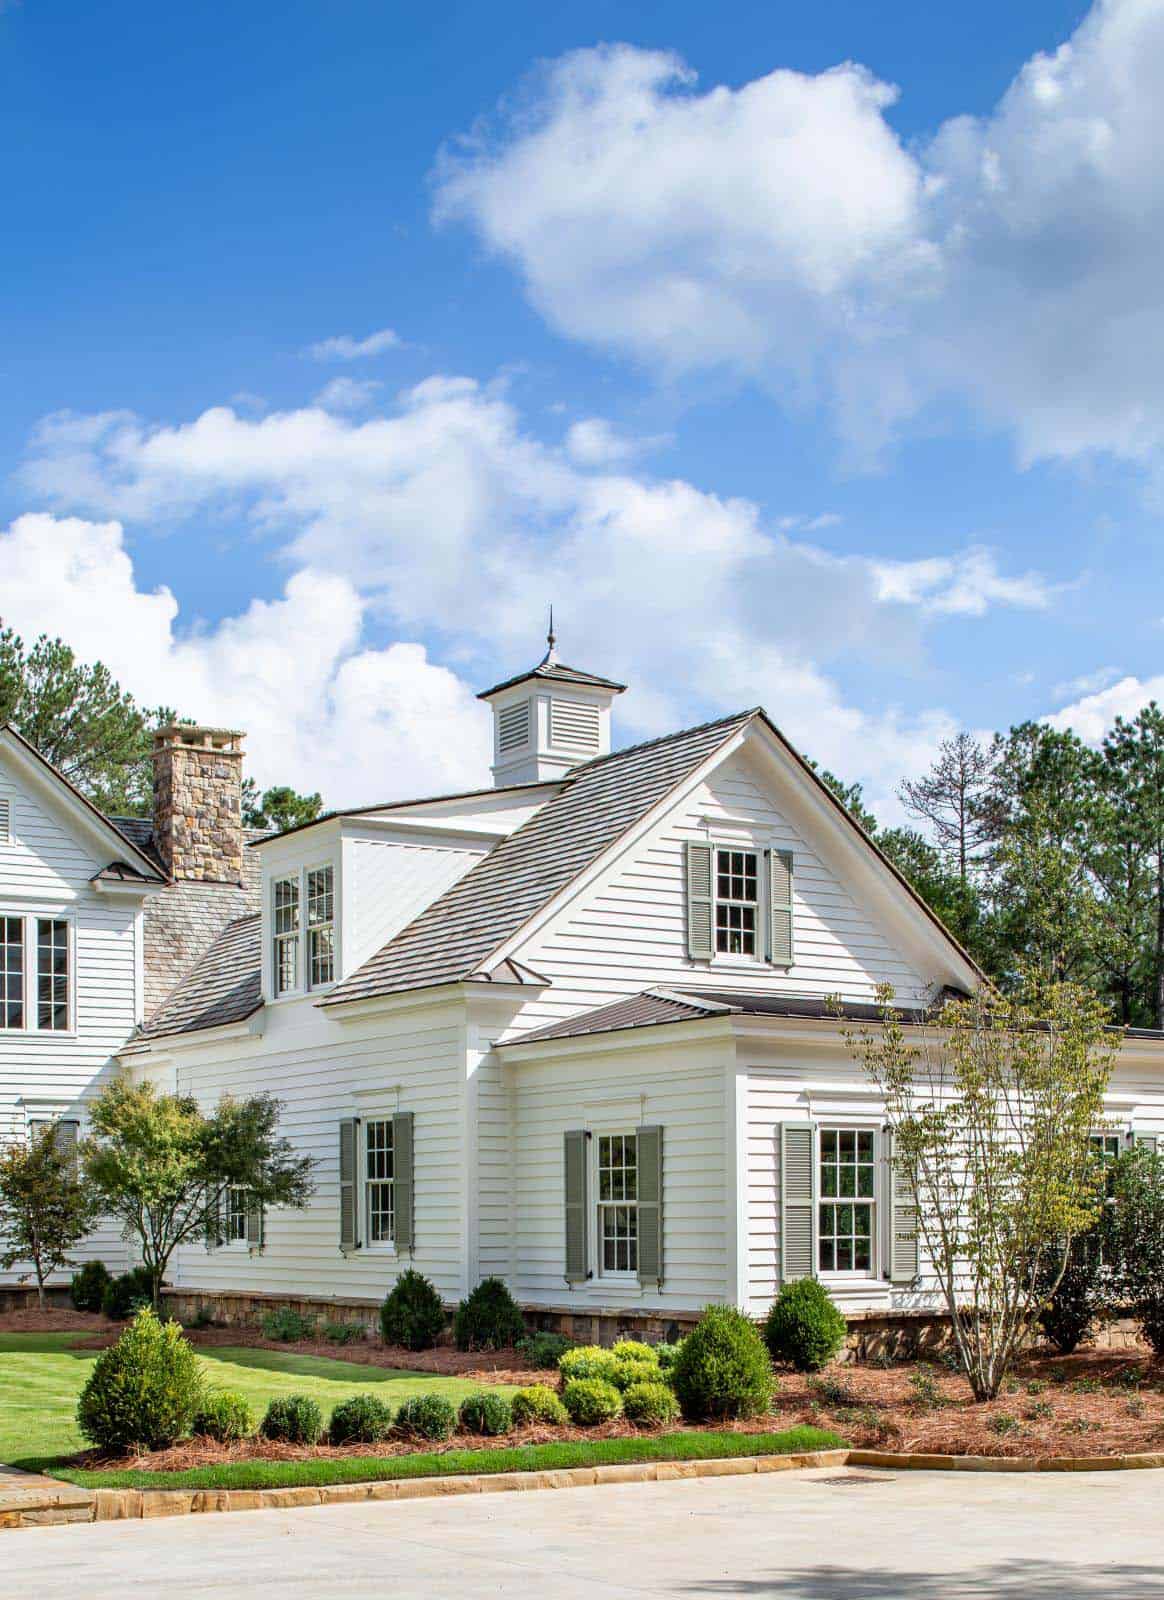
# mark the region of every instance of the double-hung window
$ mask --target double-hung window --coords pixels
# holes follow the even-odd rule
[[[604,1275],[633,1274],[638,1271],[638,1140],[634,1133],[600,1135],[597,1142],[598,1236],[600,1272]]]
[[[336,979],[335,911],[335,869],[330,863],[289,872],[273,879],[271,886],[271,992],[276,997],[324,987]]]
[[[330,865],[307,870],[307,913],[309,986],[314,988],[331,983],[334,977],[334,868]]]
[[[364,1152],[365,1174],[364,1191],[365,1213],[365,1234],[369,1245],[393,1243],[395,1238],[394,1131],[392,1118],[378,1118],[364,1122]]]
[[[857,1273],[869,1277],[875,1269],[876,1173],[875,1134],[871,1129],[822,1127],[819,1134],[818,1270],[823,1273]]]
[[[759,856],[755,851],[717,847],[715,851],[715,948],[718,953],[753,956],[758,953],[759,899]]]
[[[71,932],[68,920],[60,918],[0,915],[0,1031],[13,1030],[63,1032],[71,1029]]]
[[[5,916],[0,918],[0,1029],[23,1029],[25,1025],[24,969],[25,953],[24,921],[21,917]]]
[[[294,991],[298,986],[299,942],[299,876],[295,874],[275,879],[272,888],[272,915],[273,937],[272,962],[272,983],[275,996]]]
[[[226,1244],[246,1243],[248,1231],[247,1227],[248,1213],[248,1192],[244,1187],[233,1185],[226,1190],[224,1206],[224,1236]]]

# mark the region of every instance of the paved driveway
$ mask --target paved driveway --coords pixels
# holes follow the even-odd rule
[[[1164,1472],[1019,1476],[821,1471],[466,1498],[217,1515],[0,1533],[2,1595],[32,1600],[218,1596],[243,1600],[391,1596],[393,1600],[473,1600],[501,1596],[554,1600],[743,1596],[790,1600],[973,1600],[1002,1595],[1044,1600],[1103,1595],[1124,1600],[1164,1596]]]

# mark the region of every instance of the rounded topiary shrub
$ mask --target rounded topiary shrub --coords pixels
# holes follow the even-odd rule
[[[111,1276],[102,1261],[93,1261],[84,1264],[71,1278],[70,1293],[74,1308],[82,1312],[96,1313],[101,1311],[106,1290],[111,1281]]]
[[[539,1424],[560,1426],[568,1422],[569,1416],[559,1396],[546,1385],[532,1385],[517,1391],[511,1402],[512,1417],[515,1427]]]
[[[556,1332],[538,1331],[521,1339],[517,1345],[518,1352],[530,1367],[536,1369],[556,1369],[562,1356],[575,1347],[575,1342],[569,1338]]]
[[[332,1411],[328,1432],[330,1444],[337,1445],[352,1443],[378,1443],[388,1437],[392,1424],[392,1414],[389,1405],[373,1394],[364,1393],[352,1396],[338,1403]]]
[[[100,1353],[76,1406],[79,1430],[91,1443],[105,1449],[162,1448],[189,1436],[204,1395],[203,1380],[195,1353],[175,1321],[162,1323],[149,1307],[140,1311],[115,1344]]]
[[[774,1382],[770,1359],[754,1323],[734,1307],[710,1306],[685,1341],[672,1370],[672,1383],[684,1416],[692,1420],[745,1417],[761,1414],[769,1405]]]
[[[673,1391],[666,1383],[657,1380],[652,1382],[638,1382],[628,1387],[623,1394],[623,1410],[627,1419],[642,1427],[657,1427],[675,1421],[679,1415],[679,1407]]]
[[[466,1398],[459,1408],[459,1419],[461,1427],[469,1432],[487,1436],[497,1436],[509,1432],[514,1423],[510,1401],[497,1392],[482,1391]]]
[[[784,1284],[766,1317],[764,1338],[773,1360],[789,1362],[797,1371],[817,1371],[838,1354],[844,1345],[847,1329],[846,1321],[823,1286],[811,1277]]]
[[[137,1267],[127,1272],[108,1280],[103,1294],[101,1308],[105,1316],[113,1320],[122,1321],[127,1319],[143,1306],[152,1302],[152,1276],[146,1267]]]
[[[644,1341],[626,1338],[615,1341],[611,1351],[619,1361],[646,1362],[652,1365],[658,1365],[654,1347]]]
[[[457,1418],[456,1410],[450,1401],[438,1394],[427,1394],[406,1399],[397,1412],[396,1425],[399,1430],[414,1437],[435,1441],[447,1440],[455,1429]]]
[[[565,1384],[562,1393],[563,1404],[571,1420],[581,1426],[592,1426],[615,1418],[622,1412],[622,1398],[617,1388],[599,1378],[574,1378]]]
[[[519,1308],[503,1281],[495,1276],[484,1279],[458,1306],[454,1319],[454,1337],[458,1350],[499,1349],[514,1345],[525,1335],[525,1325]]]
[[[652,1360],[638,1360],[622,1359],[616,1361],[614,1370],[609,1381],[622,1391],[637,1383],[648,1383],[662,1381],[662,1373],[657,1363]]]
[[[563,1384],[576,1379],[599,1379],[611,1384],[619,1368],[619,1362],[613,1351],[599,1346],[580,1346],[565,1352],[558,1363],[561,1380]]]
[[[232,1391],[217,1391],[207,1396],[193,1420],[192,1433],[224,1443],[236,1442],[249,1437],[256,1432],[256,1422],[250,1406],[244,1396]]]
[[[385,1344],[401,1346],[411,1351],[420,1351],[434,1346],[445,1327],[445,1314],[439,1293],[423,1274],[413,1269],[409,1269],[401,1274],[381,1306],[380,1319],[382,1337]]]
[[[259,1430],[263,1437],[276,1442],[313,1445],[319,1442],[323,1432],[323,1421],[320,1407],[310,1396],[295,1394],[271,1399]]]

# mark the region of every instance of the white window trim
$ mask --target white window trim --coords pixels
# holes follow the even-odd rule
[[[265,988],[267,1004],[279,1004],[329,992],[341,978],[340,869],[335,857],[327,856],[271,872],[266,893],[264,959],[267,974]],[[333,976],[329,982],[311,986],[310,981],[310,961],[307,892],[308,874],[330,867],[332,874],[332,902]],[[275,885],[290,879],[297,879],[299,892],[298,904],[296,973],[294,987],[276,992]]]
[[[76,956],[77,948],[75,915],[58,907],[24,907],[17,909],[7,905],[0,905],[0,918],[14,918],[23,922],[24,972],[24,1025],[19,1028],[0,1027],[0,1040],[8,1038],[59,1040],[75,1039],[77,1035],[77,991]],[[67,1026],[63,1029],[41,1028],[39,1024],[37,946],[37,925],[40,920],[65,922],[66,927],[67,947]]]
[[[813,1155],[813,1251],[816,1276],[823,1285],[836,1288],[840,1292],[862,1290],[875,1287],[883,1292],[886,1284],[882,1274],[887,1256],[885,1229],[887,1219],[884,1128],[882,1121],[858,1115],[848,1117],[842,1114],[819,1117],[816,1124]],[[819,1210],[822,1203],[833,1203],[833,1198],[822,1195],[821,1174],[821,1135],[826,1129],[872,1134],[874,1179],[871,1262],[869,1269],[833,1270],[825,1271],[820,1268]]]
[[[367,1138],[369,1126],[373,1123],[385,1122],[392,1123],[394,1115],[394,1110],[378,1108],[374,1110],[364,1110],[359,1113],[357,1144],[358,1150],[359,1189],[357,1209],[359,1237],[363,1249],[376,1254],[394,1256],[398,1253],[395,1237],[395,1175],[392,1180],[393,1190],[393,1238],[389,1240],[372,1240],[371,1235],[368,1196],[369,1180],[367,1176]],[[395,1144],[393,1156],[395,1174]]]
[[[219,1248],[238,1253],[249,1253],[251,1249],[247,1236],[247,1222],[249,1211],[246,1187],[241,1185],[229,1185],[224,1196],[223,1214],[226,1222],[222,1229],[224,1237]],[[231,1192],[238,1189],[243,1195],[243,1231],[241,1239],[225,1237],[229,1225]]]
[[[636,1143],[636,1174],[637,1170],[637,1139],[640,1129],[638,1124],[623,1121],[605,1122],[590,1127],[589,1152],[589,1192],[592,1197],[590,1260],[591,1282],[601,1281],[608,1284],[638,1286],[637,1262],[635,1269],[605,1269],[603,1265],[603,1244],[600,1214],[606,1205],[616,1205],[622,1202],[603,1202],[600,1197],[599,1176],[600,1163],[599,1158],[601,1138],[634,1136]],[[634,1203],[637,1213],[638,1199]]]
[[[711,913],[713,949],[710,964],[715,967],[752,969],[767,968],[768,929],[767,924],[768,883],[767,844],[759,841],[750,833],[746,838],[709,834],[707,841],[712,851],[711,874]],[[751,854],[756,858],[756,880],[757,892],[755,926],[756,950],[752,953],[735,953],[716,949],[718,937],[718,863],[717,854],[720,850]]]

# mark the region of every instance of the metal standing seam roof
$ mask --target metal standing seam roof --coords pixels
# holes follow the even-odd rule
[[[324,1007],[467,979],[488,957],[756,714],[751,710],[692,729],[628,748],[581,765],[568,774],[560,792],[320,1002]]]
[[[228,924],[159,1008],[149,1018],[134,1038],[148,1040],[244,1021],[261,1007],[261,914],[255,911]]]

